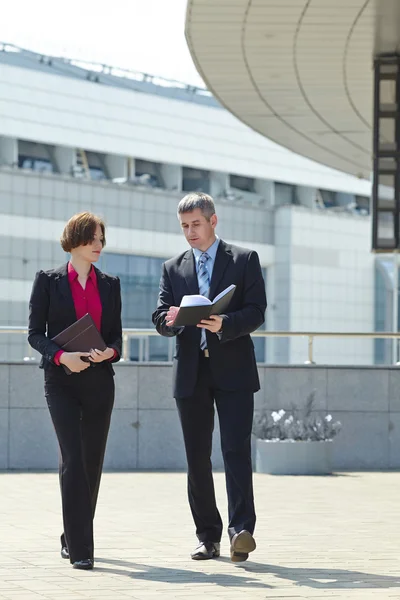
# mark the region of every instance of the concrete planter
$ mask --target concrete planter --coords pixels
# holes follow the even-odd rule
[[[328,474],[332,473],[331,458],[332,440],[326,441],[301,441],[279,440],[277,441],[257,439],[255,448],[256,468],[256,472],[279,475],[319,475]]]

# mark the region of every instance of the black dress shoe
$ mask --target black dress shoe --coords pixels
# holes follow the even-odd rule
[[[89,570],[93,569],[94,563],[95,562],[91,559],[82,559],[84,560],[77,561],[73,563],[73,568],[78,569],[85,570]]]
[[[214,542],[210,542],[206,541],[204,542],[200,542],[193,553],[191,555],[192,560],[205,560],[220,557],[220,543]]]
[[[70,558],[68,548],[65,546],[64,545],[61,549],[61,557],[64,559],[68,559]]]
[[[256,543],[253,536],[246,530],[242,530],[241,532],[237,533],[232,537],[230,550],[231,556],[231,560],[234,562],[242,562],[247,560],[250,552],[254,551],[256,547]]]

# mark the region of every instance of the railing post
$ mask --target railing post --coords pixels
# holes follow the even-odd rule
[[[394,341],[395,343],[396,350],[395,357],[394,365],[396,366],[400,366],[399,347],[399,339],[397,336]]]
[[[122,336],[123,342],[122,357],[124,361],[128,361],[129,359],[129,337],[127,333],[123,333],[123,338]]]
[[[304,362],[306,363],[305,364],[311,365],[316,363],[313,360],[313,350],[314,336],[310,335],[308,337],[308,360]]]

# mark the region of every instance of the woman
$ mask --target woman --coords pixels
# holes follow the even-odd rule
[[[111,363],[120,360],[122,342],[120,282],[118,278],[104,274],[92,264],[98,261],[105,244],[105,224],[100,218],[87,212],[74,215],[65,226],[61,239],[62,249],[71,254],[70,261],[58,269],[38,272],[34,282],[30,302],[28,343],[42,355],[40,367],[44,369],[45,395],[60,447],[60,477],[64,530],[61,540],[61,556],[69,559],[75,569],[93,569],[93,520],[101,476],[104,455],[114,400],[114,371]],[[90,353],[62,351],[51,339],[87,313],[91,315],[107,346],[103,352],[95,348]],[[73,373],[67,375],[64,365]]]

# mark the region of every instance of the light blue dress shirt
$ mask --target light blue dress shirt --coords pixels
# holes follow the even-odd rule
[[[208,249],[206,252],[210,257],[205,264],[205,266],[209,274],[209,279],[211,283],[211,281],[216,255],[218,249],[219,241],[220,241],[217,236],[216,239],[212,245]],[[199,271],[199,258],[204,252],[196,248],[193,248],[193,252],[195,260],[196,266],[196,270],[197,276]]]

